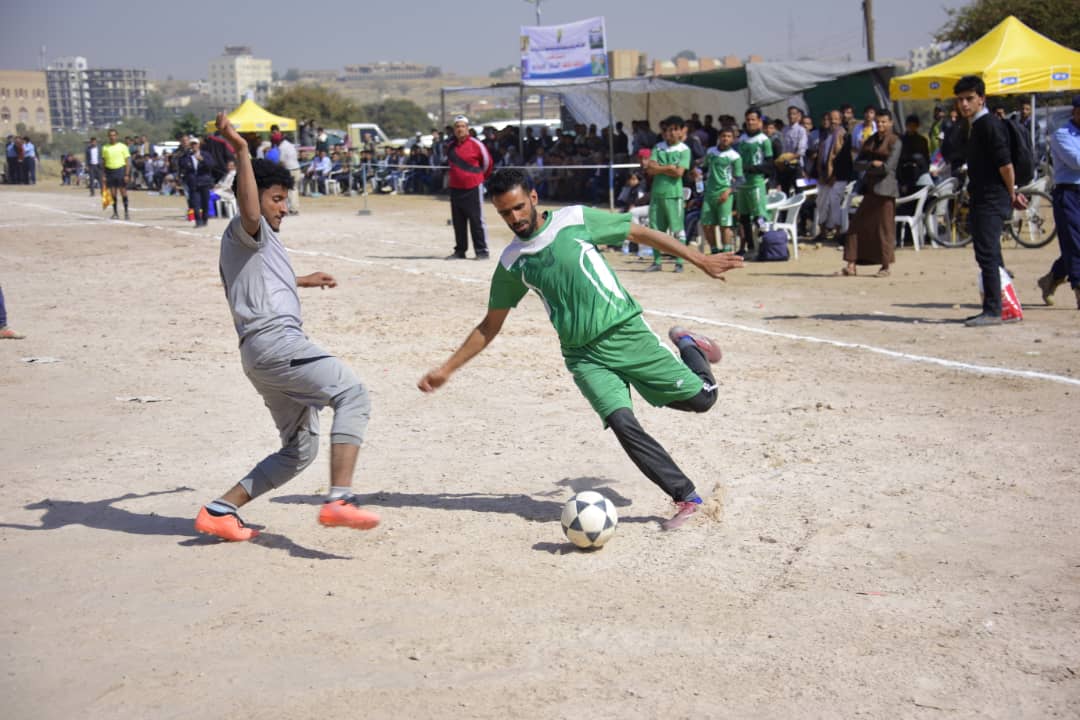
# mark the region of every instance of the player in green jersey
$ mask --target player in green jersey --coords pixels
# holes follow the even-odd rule
[[[539,295],[558,335],[564,360],[578,387],[600,417],[605,428],[610,427],[635,465],[676,502],[676,515],[663,523],[664,529],[675,529],[696,512],[702,501],[693,484],[657,441],[644,431],[633,414],[630,391],[632,385],[649,404],[700,413],[709,410],[716,401],[718,391],[709,365],[720,360],[720,349],[711,339],[676,326],[668,332],[679,357],[651,331],[641,316],[641,307],[613,274],[596,245],[620,246],[627,239],[688,261],[719,280],[728,269],[742,267],[742,259],[733,254],[704,255],[662,232],[631,223],[629,214],[615,214],[576,205],[542,213],[537,210],[538,197],[527,175],[516,169],[502,169],[488,181],[493,204],[516,237],[503,252],[493,275],[486,315],[456,351],[440,366],[426,373],[418,383],[419,390],[431,392],[445,384],[452,374],[489,345],[500,331],[507,316],[530,289]]]
[[[732,147],[735,135],[734,129],[729,126],[720,129],[716,148],[710,148],[706,155],[705,162],[708,173],[705,190],[701,215],[701,221],[705,238],[714,254],[718,252],[716,227],[720,226],[724,252],[731,251],[734,224],[733,217],[734,194],[737,183],[743,182],[742,158]]]
[[[766,217],[766,180],[773,155],[771,141],[762,130],[761,110],[752,106],[745,113],[746,132],[740,137],[736,149],[741,157],[746,180],[736,191],[736,209],[739,215],[742,237],[739,254],[744,254],[753,247],[753,229],[755,220]]]
[[[691,166],[691,151],[684,141],[686,133],[686,123],[680,116],[670,116],[663,123],[663,141],[654,147],[645,167],[646,173],[651,179],[649,218],[650,227],[661,232],[669,233],[682,243],[686,243],[684,220],[685,205],[683,190],[683,176]],[[654,250],[654,262],[646,271],[661,271],[661,255]],[[683,258],[677,257],[674,272],[683,272]]]

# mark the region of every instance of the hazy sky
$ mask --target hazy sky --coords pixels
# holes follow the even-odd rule
[[[205,79],[209,59],[221,54],[224,44],[251,45],[257,57],[269,57],[279,73],[289,68],[336,69],[348,64],[397,59],[440,66],[447,72],[481,75],[501,66],[518,63],[518,26],[535,24],[535,6],[523,0],[474,0],[470,2],[325,0],[310,3],[278,0],[243,3],[190,3],[118,0],[2,0],[6,16],[0,28],[0,69],[37,69],[43,44],[48,59],[65,55],[85,55],[91,67],[131,67],[148,69],[151,78]],[[865,58],[861,26],[861,0],[761,0],[737,3],[712,0],[648,3],[641,0],[541,0],[542,25],[605,16],[609,49],[640,49],[653,58],[669,58],[684,48],[703,56],[759,54],[776,61],[800,56]],[[962,6],[966,0],[880,0],[875,5],[877,58],[906,58],[909,48],[926,44],[946,19],[944,8]],[[676,8],[673,16],[649,15],[640,8]]]

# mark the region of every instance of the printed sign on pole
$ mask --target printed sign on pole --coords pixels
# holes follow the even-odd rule
[[[520,39],[522,80],[524,85],[546,85],[570,82],[585,82],[608,78],[608,64],[604,18],[598,17],[578,22],[554,26],[522,26]]]

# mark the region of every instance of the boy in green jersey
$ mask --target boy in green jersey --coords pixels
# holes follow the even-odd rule
[[[736,209],[739,216],[742,233],[739,254],[743,255],[753,247],[753,228],[755,219],[766,218],[766,180],[773,155],[771,141],[762,130],[761,112],[757,107],[750,107],[745,114],[745,123],[746,131],[740,138],[736,149],[741,157],[746,180],[736,191]]]
[[[668,333],[680,356],[662,343],[641,318],[641,306],[628,294],[597,249],[597,245],[620,246],[626,239],[691,262],[711,277],[721,279],[725,271],[742,266],[742,259],[733,254],[704,255],[663,233],[632,223],[628,214],[614,214],[578,205],[540,213],[536,207],[538,199],[527,175],[513,168],[496,171],[488,184],[494,206],[517,237],[502,253],[492,279],[487,314],[461,345],[442,365],[426,373],[417,384],[422,392],[431,392],[445,384],[450,376],[493,341],[510,311],[530,289],[539,295],[558,335],[564,360],[580,390],[606,426],[610,427],[635,465],[676,502],[676,515],[663,523],[664,530],[676,529],[697,511],[702,501],[693,484],[656,440],[644,431],[632,412],[631,385],[652,405],[702,413],[714,406],[718,391],[709,365],[720,360],[720,349],[711,339],[675,326]]]
[[[683,142],[686,132],[686,123],[680,116],[670,116],[664,121],[663,134],[664,140],[653,148],[644,170],[651,179],[649,218],[650,227],[661,232],[669,233],[685,245],[683,176],[691,166],[691,151]],[[654,262],[646,271],[661,271],[661,255],[653,250]],[[683,272],[683,259],[677,256],[674,272]]]
[[[734,192],[737,184],[743,181],[742,158],[732,147],[734,140],[734,130],[730,127],[725,127],[720,130],[716,147],[710,148],[706,155],[705,164],[708,172],[701,215],[701,221],[705,238],[712,252],[718,252],[716,233],[716,227],[720,225],[724,252],[728,252],[732,249]]]

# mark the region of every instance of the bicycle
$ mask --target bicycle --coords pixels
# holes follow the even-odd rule
[[[962,247],[972,242],[969,227],[970,200],[965,181],[952,176],[931,190],[930,210],[925,214],[925,225],[927,236],[933,243],[949,248]],[[1017,190],[1029,200],[1025,210],[1014,210],[1011,218],[1005,224],[1004,231],[1019,245],[1029,248],[1039,248],[1048,244],[1056,237],[1051,198],[1047,191],[1048,179],[1044,176]]]

